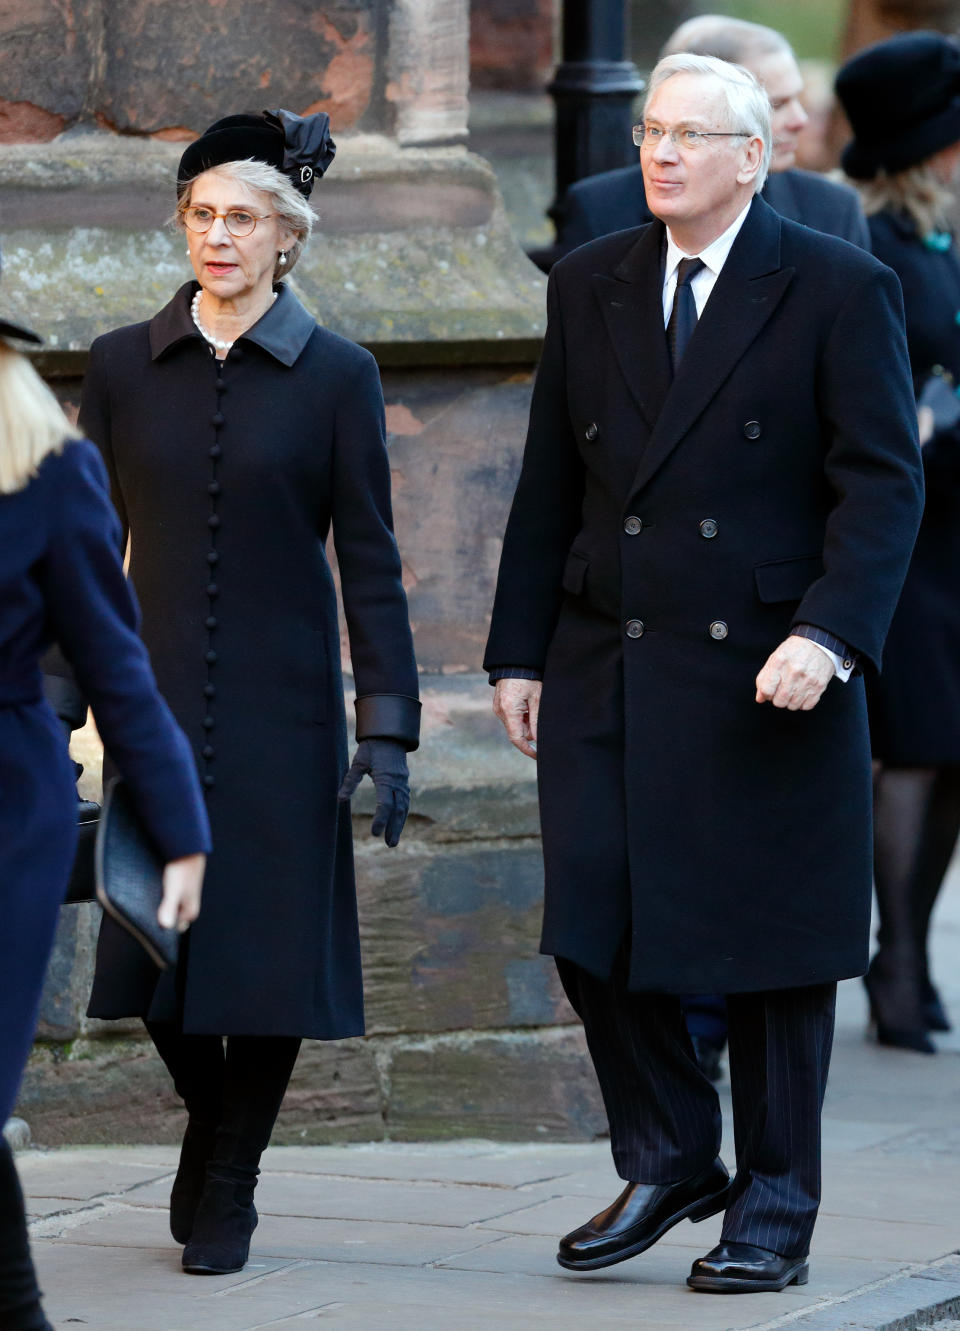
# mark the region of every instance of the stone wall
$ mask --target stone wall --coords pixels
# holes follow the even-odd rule
[[[541,92],[549,81],[556,61],[561,9],[560,0],[472,0],[470,11],[470,57],[472,90],[501,90],[515,92]]]
[[[390,134],[402,143],[447,142],[463,136],[466,121],[468,0],[229,0],[69,0],[8,0],[0,9],[0,143],[47,142],[65,131],[92,125],[124,134],[179,140],[189,139],[214,120],[233,111],[281,105],[301,113],[329,111],[336,133],[349,130]]]

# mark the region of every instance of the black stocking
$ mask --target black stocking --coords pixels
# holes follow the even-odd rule
[[[960,767],[941,768],[882,768],[875,779],[875,879],[879,919],[878,948],[870,967],[870,990],[878,1019],[891,1028],[920,1031],[924,1026],[923,1006],[928,994],[927,938],[931,914],[960,832]]]

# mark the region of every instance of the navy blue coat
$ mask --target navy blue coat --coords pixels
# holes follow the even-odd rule
[[[874,756],[890,765],[926,766],[960,764],[960,426],[936,432],[922,452],[926,484],[926,506],[914,554],[886,645],[883,674],[868,689]],[[898,274],[903,289],[908,347],[917,394],[937,365],[960,383],[960,261],[955,244],[945,251],[925,247],[911,219],[883,212],[869,218],[873,251]]]
[[[635,165],[583,178],[570,187],[561,203],[557,218],[557,250],[561,254],[601,236],[649,222],[652,217],[647,207],[641,166]],[[870,249],[870,236],[858,196],[852,188],[807,171],[792,169],[768,175],[762,197],[781,216],[849,241],[865,249]]]
[[[117,330],[94,341],[83,390],[81,422],[106,459],[115,503],[131,539],[130,575],[143,611],[143,632],[161,691],[190,740],[205,788],[215,847],[205,881],[204,906],[176,976],[158,977],[108,919],[102,927],[90,1014],[100,1017],[181,1015],[187,1032],[339,1038],[363,1031],[362,984],[349,807],[336,799],[348,763],[336,590],[324,547],[332,524],[357,692],[357,736],[393,738],[414,749],[419,725],[418,679],[392,521],[382,393],[376,362],[368,352],[318,325],[288,288],[219,363],[192,323],[189,306],[196,284],[188,283],[152,321]]]
[[[630,986],[654,991],[726,993],[826,982],[861,972],[866,963],[871,899],[870,758],[863,680],[832,681],[815,710],[794,713],[755,703],[755,677],[770,653],[800,621],[820,626],[857,649],[867,670],[876,669],[920,519],[922,480],[899,285],[891,271],[854,246],[782,219],[758,198],[742,226],[672,382],[662,317],[661,223],[605,237],[573,252],[553,269],[548,286],[548,323],[519,484],[507,528],[485,666],[525,666],[543,673],[538,759],[546,885],[543,949],[605,976],[626,928],[632,928]]]
[[[120,527],[109,500],[106,472],[97,450],[86,440],[67,443],[62,453],[49,455],[24,490],[0,496],[0,911],[0,1123],[8,1116],[33,1036],[44,973],[75,850],[76,832],[76,782],[61,727],[42,695],[39,658],[54,640],[59,643],[92,705],[98,727],[128,781],[145,825],[166,860],[209,849],[209,827],[189,746],[157,692],[147,654],[137,634],[138,612],[122,571]]]

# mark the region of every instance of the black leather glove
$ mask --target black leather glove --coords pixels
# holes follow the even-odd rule
[[[349,801],[365,775],[370,775],[375,784],[377,803],[370,834],[378,837],[382,832],[387,845],[393,847],[398,844],[410,805],[409,776],[405,749],[399,742],[387,739],[366,739],[359,742],[352,764],[343,781],[337,797],[342,802]]]

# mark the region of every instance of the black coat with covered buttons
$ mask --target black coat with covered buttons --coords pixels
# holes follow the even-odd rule
[[[417,674],[392,520],[382,394],[377,366],[370,353],[318,325],[283,285],[271,309],[217,362],[190,319],[191,282],[151,322],[120,329],[93,343],[80,418],[108,465],[114,502],[131,539],[130,575],[143,611],[143,632],[161,691],[192,743],[214,834],[201,917],[192,928],[179,976],[160,979],[136,948],[107,921],[102,927],[90,1013],[97,1017],[174,1016],[179,985],[186,1031],[338,1038],[363,1032],[362,990],[349,805],[337,805],[337,791],[348,761],[335,581],[325,551],[332,525],[357,692],[357,734],[418,744]]]

